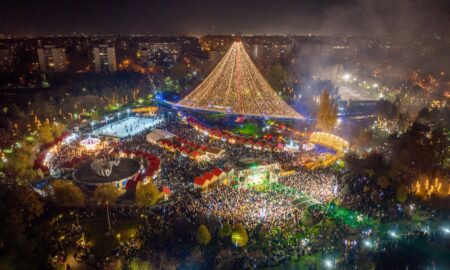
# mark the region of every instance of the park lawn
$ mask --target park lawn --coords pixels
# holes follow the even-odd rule
[[[227,115],[224,113],[216,112],[218,113],[212,113],[206,114],[206,118],[208,119],[212,119],[223,118]]]
[[[235,132],[245,135],[251,136],[253,135],[257,135],[259,132],[259,128],[257,124],[253,123],[246,123],[241,125],[243,126],[241,127],[237,127],[235,128]]]

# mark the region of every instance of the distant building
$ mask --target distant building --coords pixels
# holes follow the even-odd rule
[[[92,47],[90,56],[91,70],[96,73],[107,72],[115,72],[117,69],[116,60],[115,47],[108,45],[98,45],[93,47]]]
[[[250,55],[254,61],[258,66],[262,66],[264,62],[264,45],[262,44],[250,44],[247,49]]]
[[[148,41],[144,42],[138,42],[138,49],[136,57],[139,63],[145,66],[150,66],[159,61],[166,63],[172,64],[176,62],[181,53],[181,44],[178,42],[153,41],[152,41]]]
[[[42,47],[37,49],[38,59],[41,72],[61,72],[66,70],[67,64],[66,53],[65,48],[57,47],[50,45],[45,45]]]
[[[277,62],[281,59],[288,59],[293,49],[293,44],[292,40],[283,38],[256,38],[250,39],[250,37],[247,41],[246,47],[247,51],[257,65],[266,68]]]
[[[226,52],[230,47],[235,39],[235,38],[231,36],[219,35],[211,35],[209,36],[204,36],[200,38],[200,43],[202,50],[207,51],[217,51]]]
[[[12,72],[14,69],[15,52],[15,48],[5,47],[0,47],[0,71],[3,72]]]

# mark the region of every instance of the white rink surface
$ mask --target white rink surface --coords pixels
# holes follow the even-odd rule
[[[144,131],[153,127],[162,121],[161,119],[153,118],[146,118],[142,117],[130,116],[131,117],[124,118],[97,129],[92,132],[93,135],[102,136],[100,135],[107,136],[111,136],[116,137],[123,138],[127,136],[132,136],[136,134]]]

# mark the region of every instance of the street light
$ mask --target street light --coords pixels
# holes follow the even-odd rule
[[[141,214],[141,218],[145,218],[146,224],[148,227],[148,216],[143,214]]]
[[[91,123],[92,131],[93,133],[94,129],[94,124],[96,124],[92,121]]]
[[[349,81],[351,78],[352,77],[351,74],[347,73],[345,73],[342,77],[343,80],[345,81]]]
[[[120,112],[117,113],[118,121],[120,117]]]
[[[398,238],[398,236],[396,232],[394,231],[390,231],[388,232],[390,236],[394,238]]]
[[[105,116],[105,121],[107,125],[108,123],[108,118],[109,117]]]
[[[367,239],[363,241],[364,246],[370,248],[372,247],[372,242],[369,240]]]
[[[332,269],[334,266],[334,261],[330,259],[325,259],[324,262],[325,267],[328,269]]]
[[[63,234],[62,236],[58,238],[58,242],[60,243],[61,249],[65,250],[64,249],[64,247],[62,242],[65,238],[65,237]]]
[[[128,109],[126,110],[127,114],[127,117],[129,117],[130,109]]]
[[[57,225],[59,230],[60,227],[59,220],[64,216],[61,214],[57,216],[59,217],[56,218]]]

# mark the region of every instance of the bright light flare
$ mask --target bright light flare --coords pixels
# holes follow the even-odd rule
[[[345,73],[342,77],[343,80],[346,81],[350,81],[352,77],[351,74],[347,73]]]
[[[370,240],[366,239],[367,240],[363,240],[363,243],[365,247],[370,248],[373,246],[372,242]]]
[[[325,267],[328,269],[332,269],[334,266],[334,262],[330,259],[325,259],[324,262]]]
[[[394,238],[398,238],[398,235],[396,231],[390,231],[388,232],[390,236]]]

